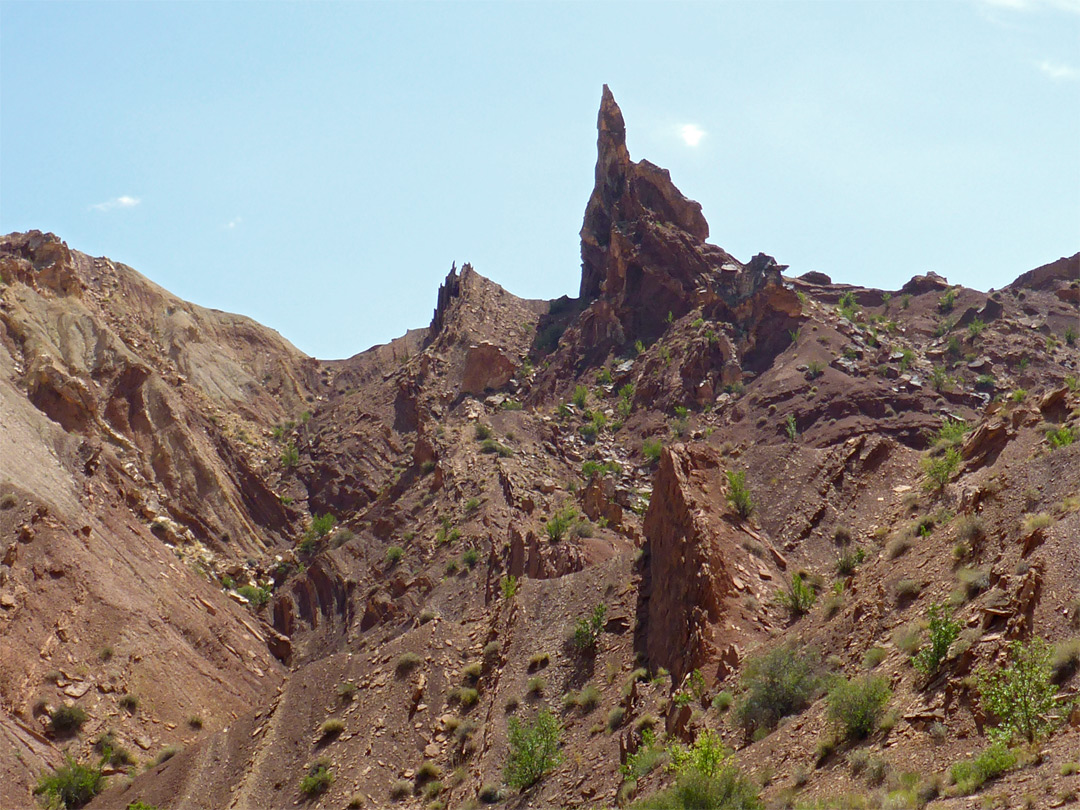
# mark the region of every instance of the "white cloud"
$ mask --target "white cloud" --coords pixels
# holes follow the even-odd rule
[[[706,135],[706,132],[695,124],[685,124],[680,127],[680,135],[686,144],[692,147],[696,147]]]
[[[1036,65],[1044,74],[1053,80],[1075,80],[1080,79],[1080,70],[1066,64],[1051,62],[1047,60],[1043,60]]]
[[[227,222],[223,227],[227,230],[234,230],[242,221],[242,217],[237,217]]]
[[[1043,8],[1075,14],[1080,14],[1080,0],[976,0],[977,3],[985,8],[994,9],[1002,9],[1020,11],[1030,11]]]
[[[98,204],[91,205],[90,209],[102,212],[106,212],[120,208],[131,208],[139,205],[141,201],[139,198],[126,195],[121,196]]]

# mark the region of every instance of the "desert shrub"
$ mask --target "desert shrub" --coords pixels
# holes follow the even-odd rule
[[[181,752],[182,746],[174,744],[163,747],[153,759],[151,763],[150,767],[154,767],[163,763],[171,759]]]
[[[492,431],[490,427],[482,423],[477,422],[474,427],[474,436],[477,441],[483,441],[492,438]]]
[[[18,504],[18,499],[14,493],[5,493],[0,499],[0,510],[8,510],[13,508]]]
[[[88,718],[86,712],[80,707],[76,705],[61,705],[53,710],[50,714],[50,725],[53,732],[59,734],[72,734],[79,731]]]
[[[792,574],[790,581],[777,592],[776,598],[778,603],[788,610],[793,618],[797,618],[808,612],[816,601],[817,596],[812,586],[806,584],[801,574],[797,572]]]
[[[752,514],[754,507],[752,498],[746,486],[746,472],[742,470],[737,471],[731,470],[726,472],[728,486],[727,501],[742,518],[746,519]]]
[[[579,618],[575,624],[574,631],[574,644],[577,649],[583,652],[595,651],[599,638],[603,631],[607,609],[604,603],[596,605],[591,615]]]
[[[958,467],[960,462],[960,452],[955,448],[949,447],[941,457],[930,457],[922,459],[922,464],[925,475],[924,488],[928,491],[940,491],[944,489],[952,475]]]
[[[478,550],[474,548],[469,548],[463,553],[462,562],[465,566],[471,570],[479,562],[480,554]]]
[[[192,715],[187,718],[187,723],[190,728],[197,731],[203,729],[204,721],[200,715]]]
[[[501,458],[507,458],[513,455],[513,451],[508,447],[491,438],[481,441],[481,453],[494,454]]]
[[[625,718],[626,712],[625,708],[622,706],[615,706],[610,711],[607,718],[607,727],[609,731],[614,731],[622,724]]]
[[[898,600],[903,601],[912,599],[918,596],[923,587],[921,583],[912,579],[906,578],[897,582],[895,589]]]
[[[1047,432],[1047,439],[1052,450],[1065,447],[1072,444],[1076,437],[1069,425],[1065,425]]]
[[[336,519],[333,514],[325,513],[325,514],[313,516],[309,529],[309,532],[317,539],[321,539],[330,533],[333,529],[336,523]]]
[[[479,800],[485,804],[495,804],[503,800],[503,794],[499,786],[494,784],[489,783],[483,785],[478,793]]]
[[[558,719],[548,709],[541,709],[530,723],[523,723],[517,718],[510,718],[508,732],[509,752],[504,768],[504,779],[510,787],[520,790],[527,788],[535,784],[558,765],[561,759],[560,740],[562,730]]]
[[[577,385],[571,398],[571,402],[578,408],[584,408],[588,398],[588,388],[584,385]]]
[[[842,678],[835,682],[827,695],[828,708],[827,716],[849,739],[860,739],[869,735],[876,727],[891,696],[888,681],[884,678],[873,676],[862,676],[849,681]]]
[[[984,569],[964,567],[958,570],[956,575],[959,582],[963,587],[965,595],[967,599],[973,599],[981,592],[987,590],[990,586],[990,580],[988,572]]]
[[[528,671],[532,672],[536,670],[547,666],[550,662],[550,655],[546,652],[540,652],[532,655],[528,662]]]
[[[34,791],[35,795],[43,795],[51,807],[69,809],[82,807],[103,790],[105,780],[100,767],[78,763],[67,754],[65,764],[50,774],[42,774]]]
[[[257,608],[266,604],[269,600],[271,593],[269,589],[251,585],[244,585],[237,589],[237,593],[246,599],[252,606]]]
[[[654,733],[651,728],[646,728],[641,731],[641,741],[634,753],[628,755],[624,764],[619,767],[624,779],[636,781],[651,772],[659,765],[667,759],[667,753],[662,745],[657,744]]]
[[[529,694],[538,695],[543,693],[547,685],[546,680],[542,677],[536,676],[529,679],[526,686],[526,692]]]
[[[1035,514],[1026,514],[1023,518],[1021,528],[1024,535],[1029,535],[1046,528],[1051,525],[1052,521],[1051,516],[1045,513],[1037,513]]]
[[[566,702],[568,706],[575,706],[580,707],[586,714],[596,708],[600,701],[600,692],[594,685],[590,684],[582,688],[579,692],[570,694]]]
[[[988,747],[975,757],[954,764],[951,769],[951,776],[961,794],[968,795],[977,791],[986,782],[992,780],[1005,773],[1017,763],[1017,755],[1002,742],[997,742]]]
[[[983,709],[998,719],[998,726],[990,731],[990,738],[1006,742],[1015,737],[1021,737],[1031,742],[1049,731],[1054,720],[1056,688],[1052,681],[1051,646],[1041,637],[1034,637],[1027,644],[1018,640],[1010,642],[1009,649],[1010,664],[992,673],[983,668],[977,673],[977,684]]]
[[[344,731],[345,725],[341,719],[337,718],[332,718],[325,721],[320,728],[320,734],[322,738],[329,738],[336,737]]]
[[[865,669],[871,670],[877,667],[888,655],[888,651],[882,647],[875,646],[868,649],[864,655],[862,660],[862,664]]]
[[[387,548],[386,559],[387,565],[393,566],[402,559],[404,555],[404,549],[400,546],[394,545]]]
[[[398,657],[395,666],[395,675],[400,678],[406,676],[422,663],[422,659],[418,654],[411,652],[407,652]]]
[[[642,453],[644,457],[649,464],[654,464],[659,460],[663,446],[659,439],[646,439],[642,445]]]
[[[514,597],[518,589],[518,579],[513,575],[504,576],[500,581],[500,585],[503,597],[508,600]]]
[[[130,713],[134,713],[137,709],[139,705],[139,698],[133,694],[125,694],[118,701],[119,706]]]
[[[912,659],[913,666],[920,672],[929,677],[936,673],[941,663],[947,656],[949,648],[959,635],[960,631],[960,625],[946,614],[944,606],[939,603],[935,603],[929,607],[929,643],[921,648]]]
[[[1073,638],[1055,645],[1051,662],[1052,678],[1054,683],[1063,683],[1072,677],[1080,667],[1080,639]]]
[[[931,443],[936,446],[950,447],[962,441],[967,432],[972,429],[964,420],[947,418],[932,438]]]
[[[571,504],[557,511],[553,517],[545,523],[545,531],[547,535],[552,542],[558,542],[563,538],[577,516],[577,511]]]
[[[730,754],[716,734],[707,729],[699,734],[693,746],[689,748],[676,744],[667,749],[677,778],[673,786],[657,794],[635,802],[631,807],[635,810],[686,810],[701,808],[716,810],[757,810],[762,807],[758,787],[731,762]]]
[[[458,686],[448,692],[448,700],[451,702],[457,702],[462,706],[467,708],[476,704],[479,699],[479,693],[477,689],[465,686]]]
[[[865,550],[851,546],[845,546],[838,552],[837,559],[837,573],[842,576],[849,576],[853,574],[858,566],[865,560]]]
[[[711,702],[711,707],[719,713],[726,712],[731,706],[734,700],[733,694],[725,689],[716,695]]]
[[[301,792],[308,796],[316,796],[326,791],[333,782],[334,777],[327,762],[323,760],[319,760],[311,766],[307,775],[301,780],[300,787]]]
[[[440,768],[433,762],[429,760],[425,760],[418,768],[416,774],[416,783],[421,784],[440,778],[442,773]]]
[[[290,468],[297,466],[299,462],[299,453],[294,444],[290,441],[285,444],[280,457],[280,461],[283,467]]]
[[[461,677],[464,682],[474,684],[479,680],[482,674],[483,666],[482,662],[476,661],[465,666],[461,671]]]
[[[744,694],[735,707],[735,720],[747,733],[759,729],[773,729],[782,717],[800,712],[810,704],[820,690],[820,657],[814,649],[803,649],[790,644],[780,646],[760,656],[750,658],[745,665],[741,678]]]

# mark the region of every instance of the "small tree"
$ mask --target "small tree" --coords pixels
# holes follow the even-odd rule
[[[934,603],[929,609],[929,625],[930,639],[929,644],[922,647],[912,658],[913,666],[920,672],[929,677],[933,675],[947,655],[951,645],[959,635],[960,625],[949,617],[940,603]]]
[[[961,459],[959,451],[955,448],[950,447],[940,458],[925,458],[922,463],[926,477],[924,488],[931,492],[944,490],[950,478],[958,467]]]
[[[736,471],[732,470],[726,472],[729,489],[727,495],[728,502],[743,519],[749,518],[754,509],[753,500],[746,486],[746,472],[742,470]]]
[[[1009,644],[1010,664],[992,673],[982,668],[978,674],[978,687],[982,707],[999,719],[999,725],[990,732],[992,737],[1008,742],[1015,736],[1020,736],[1031,742],[1049,731],[1054,718],[1056,688],[1052,682],[1051,647],[1043,638],[1034,637],[1028,644],[1016,640]]]
[[[504,769],[504,780],[513,788],[523,790],[535,784],[561,762],[560,739],[562,729],[558,719],[548,709],[541,709],[531,723],[525,724],[515,718],[510,718],[508,734],[510,750]]]

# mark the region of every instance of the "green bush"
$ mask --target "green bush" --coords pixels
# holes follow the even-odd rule
[[[998,726],[989,732],[992,739],[1006,742],[1015,737],[1021,737],[1031,742],[1049,732],[1055,719],[1056,689],[1052,681],[1051,647],[1042,637],[1035,637],[1027,644],[1018,640],[1009,643],[1010,664],[990,674],[985,668],[978,671],[977,680],[981,707],[999,720]]]
[[[1017,755],[1002,742],[997,742],[985,749],[976,757],[956,763],[951,767],[951,776],[961,794],[968,795],[975,792],[986,782],[994,779],[1011,769],[1017,763]]]
[[[545,525],[545,531],[551,541],[556,542],[560,541],[571,526],[577,515],[576,510],[571,504],[558,511]]]
[[[333,514],[327,513],[326,514],[313,516],[307,535],[315,539],[321,539],[330,533],[336,524],[336,519]]]
[[[310,797],[318,795],[326,791],[333,782],[334,777],[327,762],[319,760],[311,767],[308,774],[301,780],[300,787],[301,792]]]
[[[463,553],[462,562],[470,569],[474,568],[478,562],[480,557],[480,554],[478,550],[474,548],[469,548]]]
[[[513,575],[507,575],[501,579],[500,584],[503,597],[508,600],[513,598],[516,594],[519,586],[517,578]]]
[[[510,718],[508,731],[509,751],[507,760],[504,766],[504,780],[513,788],[522,790],[535,784],[558,765],[561,760],[560,739],[562,730],[558,719],[548,709],[541,709],[531,723],[523,723],[517,718]]]
[[[885,678],[872,676],[862,676],[850,681],[842,678],[833,685],[827,697],[828,709],[827,713],[829,720],[839,727],[849,739],[860,739],[869,735],[876,727],[891,696],[891,691]]]
[[[776,597],[778,603],[789,611],[793,619],[797,618],[807,613],[812,607],[816,600],[816,593],[813,588],[805,583],[801,574],[797,572],[792,574],[790,582],[778,591]]]
[[[267,603],[271,595],[270,589],[249,585],[244,585],[237,589],[238,594],[248,600],[251,605],[257,608],[262,606]]]
[[[35,795],[44,795],[50,807],[70,809],[82,807],[103,790],[105,779],[99,766],[86,765],[76,762],[67,754],[65,764],[52,773],[42,775],[34,791]]]
[[[752,498],[746,486],[746,472],[742,470],[736,471],[732,470],[726,472],[728,486],[727,501],[742,518],[746,519],[752,514],[754,507]]]
[[[395,666],[395,673],[399,678],[406,676],[422,663],[423,659],[417,654],[412,652],[407,652],[398,657]]]
[[[79,731],[88,718],[86,712],[80,707],[76,705],[67,706],[62,704],[50,713],[50,723],[53,733],[69,734]]]
[[[581,652],[590,652],[595,650],[600,636],[602,634],[606,618],[607,606],[600,602],[594,609],[591,616],[579,618],[575,624],[574,631],[574,644]]]
[[[912,663],[916,670],[929,677],[935,674],[942,661],[946,658],[949,648],[959,635],[961,626],[946,614],[944,606],[939,603],[935,603],[929,607],[929,629],[930,637],[929,644],[922,647],[912,659]]]
[[[930,457],[922,459],[922,464],[926,478],[924,488],[928,491],[940,491],[944,489],[952,475],[958,467],[961,459],[959,451],[951,446],[942,456],[937,458]]]
[[[290,468],[297,466],[299,462],[299,453],[293,442],[287,442],[281,453],[280,460],[283,467]]]
[[[650,464],[654,464],[659,460],[663,447],[661,440],[657,439],[646,439],[642,445],[642,453],[646,461]]]
[[[490,427],[484,424],[477,422],[474,427],[474,435],[476,440],[483,441],[492,438],[492,431]]]
[[[631,807],[635,810],[687,810],[705,808],[712,810],[757,810],[762,807],[758,787],[731,762],[729,753],[715,733],[707,729],[701,732],[691,748],[675,744],[668,749],[676,775],[675,784],[666,790],[636,802]]]
[[[387,549],[386,560],[388,565],[393,565],[399,562],[404,557],[404,549],[399,546],[395,545],[390,547]]]
[[[776,648],[762,655],[748,659],[741,677],[744,694],[736,704],[735,720],[747,732],[774,728],[783,717],[800,712],[807,707],[819,693],[820,685],[819,669],[820,659],[816,651],[811,649],[801,649],[790,643]]]
[[[490,438],[481,441],[481,453],[494,454],[501,458],[511,457],[514,453],[510,448]]]

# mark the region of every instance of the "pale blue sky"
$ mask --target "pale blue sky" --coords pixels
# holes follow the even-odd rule
[[[1080,249],[1080,0],[956,0],[952,2],[500,3],[4,2],[0,14],[0,231],[51,229],[76,249],[126,262],[173,292],[201,304],[251,315],[320,358],[346,357],[429,321],[438,286],[453,261],[466,261],[519,296],[549,298],[577,292],[580,270],[578,232],[594,174],[596,113],[602,84],[609,83],[625,114],[631,155],[667,167],[683,192],[702,203],[715,242],[743,260],[767,251],[797,274],[814,269],[840,280],[891,288],[928,269],[980,290],[1002,286],[1025,270]]]

